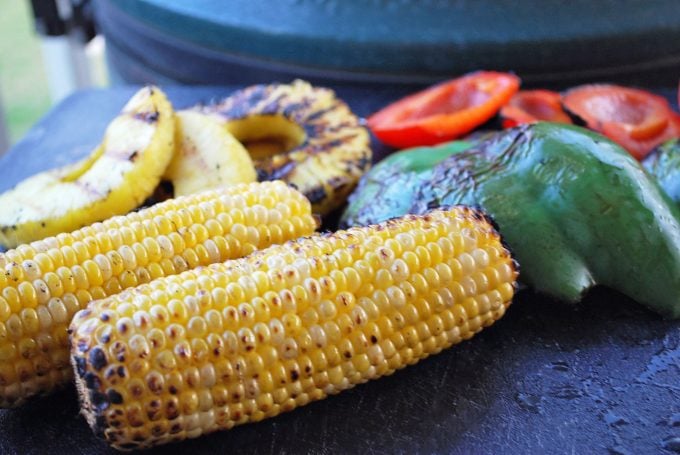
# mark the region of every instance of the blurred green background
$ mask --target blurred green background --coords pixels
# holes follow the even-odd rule
[[[5,113],[5,118],[11,142],[16,142],[49,108],[51,104],[38,35],[34,31],[29,1],[22,0],[0,0],[0,96]]]

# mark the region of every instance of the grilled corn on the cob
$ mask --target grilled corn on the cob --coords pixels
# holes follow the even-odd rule
[[[73,315],[93,300],[109,296],[159,277],[179,273],[192,268],[244,256],[259,248],[310,234],[316,227],[309,202],[298,192],[281,182],[270,182],[238,185],[167,201],[145,210],[95,224],[77,231],[25,245],[0,255],[0,392],[0,407],[16,406],[32,395],[47,392],[71,379],[67,329]]]
[[[95,303],[76,315],[72,323],[72,358],[83,411],[94,431],[118,449],[134,449],[185,439],[244,423],[262,420],[399,369],[468,338],[502,316],[513,297],[517,274],[515,264],[488,220],[472,209],[458,207],[421,216],[409,216],[376,226],[311,237],[268,248],[243,259],[226,262],[164,278]]]

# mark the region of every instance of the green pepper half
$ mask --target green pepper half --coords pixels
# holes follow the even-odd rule
[[[643,167],[654,177],[666,193],[676,204],[680,204],[680,139],[672,139],[659,146],[645,158],[642,162]]]
[[[434,147],[418,147],[394,153],[375,165],[361,180],[357,188],[350,197],[350,202],[340,221],[340,227],[372,224],[376,220],[383,221],[406,214],[413,204],[418,191],[423,184],[431,179],[433,167],[438,163],[452,155],[463,151],[471,147],[474,142],[464,141],[454,141]]]
[[[411,206],[403,213],[423,213],[434,207],[460,204],[482,206],[496,222],[506,242],[514,252],[521,266],[521,280],[536,290],[569,302],[576,302],[594,285],[601,284],[616,289],[665,316],[680,318],[680,212],[660,188],[628,153],[606,138],[578,127],[546,123],[538,123],[505,131],[435,165],[430,179],[420,185]],[[379,199],[372,204],[380,205]]]

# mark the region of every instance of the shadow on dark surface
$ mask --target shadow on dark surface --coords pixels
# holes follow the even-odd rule
[[[1,430],[0,453],[5,454],[23,454],[68,453],[117,453],[103,442],[95,439],[85,421],[79,414],[79,407],[74,386],[70,386],[48,397],[36,398],[18,409],[0,410],[0,426]]]
[[[270,420],[154,450],[146,453],[221,452],[268,453],[347,453],[441,452],[462,453],[503,451],[507,453],[537,451],[590,453],[623,450],[633,453],[647,453],[661,449],[663,440],[679,430],[670,423],[680,404],[677,369],[680,364],[680,323],[663,320],[623,296],[605,289],[595,289],[580,306],[564,306],[528,292],[521,293],[504,319],[472,339],[400,372]],[[100,453],[110,451],[92,434],[78,411],[74,389],[70,388],[56,395],[15,410],[0,411],[2,434],[1,453],[24,453],[65,452]]]

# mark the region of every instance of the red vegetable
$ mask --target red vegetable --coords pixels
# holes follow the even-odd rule
[[[517,76],[507,73],[480,71],[445,82],[404,98],[384,108],[370,117],[368,121],[369,127],[380,140],[392,146],[401,148],[424,145],[431,145],[453,139],[468,133],[493,117],[499,110],[519,90],[520,80]]]
[[[563,95],[562,102],[566,110],[583,121],[587,127],[604,135],[621,145],[639,160],[645,157],[652,149],[669,139],[680,136],[680,118],[672,111],[668,101],[664,98],[642,90],[604,84],[602,85],[583,85],[570,90]]]
[[[547,90],[542,90],[529,90],[521,91],[514,95],[507,105],[502,108],[500,112],[503,127],[508,128],[516,126],[521,124],[532,123],[539,121],[547,121],[563,123],[572,123],[570,118],[563,110],[561,104],[561,97],[559,93]]]

